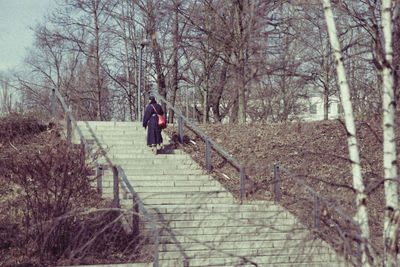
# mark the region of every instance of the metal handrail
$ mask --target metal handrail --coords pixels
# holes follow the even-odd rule
[[[347,220],[353,224],[358,227],[359,225],[358,223],[353,220],[353,219],[338,208],[335,206],[322,196],[318,195],[318,193],[309,186],[302,181],[302,180],[298,178],[294,175],[288,170],[282,166],[278,165],[275,166],[282,170],[290,176],[298,183],[304,187],[308,191],[314,195],[315,195],[321,200],[328,206],[333,209]]]
[[[125,173],[120,166],[114,166],[116,169],[119,175],[122,179],[126,185],[133,197],[133,198],[138,205],[140,209],[144,215],[149,221],[150,226],[151,226],[155,233],[155,242],[154,267],[159,267],[159,231],[155,223],[144,206],[144,205],[140,199],[127,178]],[[97,160],[88,143],[76,121],[72,115],[71,110],[66,104],[63,98],[57,89],[53,88],[52,91],[52,101],[51,106],[52,116],[54,119],[56,110],[55,105],[55,97],[57,97],[67,115],[68,120],[72,122],[80,137],[82,142],[83,142],[85,147],[88,151],[93,161],[98,169],[102,170],[102,166]],[[68,133],[67,139],[70,139],[70,133]]]
[[[89,153],[93,161],[97,167],[101,167],[101,164],[99,164],[87,141],[73,116],[72,116],[70,108],[67,106],[63,98],[59,92],[58,90],[53,88],[52,92],[59,100],[70,121],[72,122],[80,137],[80,139],[84,144],[85,147]],[[53,112],[52,116],[55,117],[55,104],[53,100],[52,103],[52,112]]]
[[[231,161],[240,171],[240,194],[241,204],[246,199],[245,188],[245,171],[243,165],[214,141],[196,126],[177,109],[173,105],[157,92],[158,91],[153,90],[152,93],[153,95],[165,103],[169,108],[173,110],[176,115],[178,115],[178,121],[179,141],[183,144],[183,120],[186,124],[188,126],[197,133],[205,140],[206,144],[206,167],[208,172],[211,173],[211,160],[210,156],[211,148],[212,147],[216,150],[223,156],[227,159]]]
[[[150,225],[154,231],[155,235],[155,243],[154,266],[158,266],[159,256],[159,229],[157,228],[155,223],[145,208],[143,203],[140,199],[127,178],[123,170],[120,166],[116,166],[117,172],[118,170],[119,175],[125,183],[128,189],[132,195],[139,208],[142,212],[145,217],[149,220]]]
[[[355,239],[357,243],[357,255],[358,263],[360,264],[361,255],[360,254],[360,243],[362,239],[359,233],[360,231],[359,224],[341,210],[334,205],[325,198],[321,196],[314,190],[300,179],[298,178],[288,170],[284,167],[279,165],[274,165],[274,192],[276,200],[279,201],[280,197],[280,188],[279,181],[280,179],[279,174],[279,170],[283,171],[291,177],[296,182],[302,186],[314,196],[314,226],[318,228],[320,227],[320,201],[324,202],[327,206],[331,208],[356,227],[358,233],[354,235]]]

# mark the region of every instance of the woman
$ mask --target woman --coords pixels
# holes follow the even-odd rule
[[[154,96],[150,95],[149,98],[149,103],[146,108],[143,120],[143,127],[148,129],[147,134],[147,145],[152,148],[153,153],[157,155],[157,145],[159,145],[161,150],[163,147],[163,139],[161,133],[162,130],[158,124],[158,114],[163,115],[164,113],[161,106],[157,103]]]

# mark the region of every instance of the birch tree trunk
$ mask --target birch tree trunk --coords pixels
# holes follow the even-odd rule
[[[353,186],[356,191],[356,204],[357,212],[355,219],[359,224],[361,231],[362,245],[361,243],[362,262],[362,266],[373,266],[373,257],[372,259],[368,257],[368,252],[372,254],[372,251],[368,249],[368,245],[370,234],[368,220],[368,213],[366,207],[366,200],[365,187],[363,183],[360,161],[359,154],[359,149],[356,137],[356,131],[352,104],[350,98],[350,89],[347,80],[343,62],[343,58],[337,32],[332,10],[330,0],[321,0],[323,5],[325,17],[330,43],[334,52],[337,73],[340,90],[341,100],[344,112],[346,129],[347,130],[349,155],[351,162],[353,181]]]
[[[396,149],[394,123],[395,104],[394,95],[393,56],[392,37],[393,24],[392,23],[391,0],[382,0],[382,23],[384,42],[384,47],[385,59],[382,63],[383,68],[382,75],[383,84],[382,93],[383,127],[383,148],[384,156],[383,160],[385,183],[384,181],[385,197],[385,208],[384,231],[384,266],[397,266],[397,244],[399,225],[398,188],[397,168],[396,159]]]

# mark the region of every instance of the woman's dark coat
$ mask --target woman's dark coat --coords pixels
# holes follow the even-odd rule
[[[158,125],[158,117],[151,105],[153,105],[155,109],[156,109],[158,114],[163,115],[164,113],[161,106],[157,104],[155,100],[152,100],[148,106],[146,108],[143,120],[143,127],[148,128],[147,137],[147,144],[148,146],[160,144],[164,141],[163,140],[161,133],[161,129],[162,130]]]

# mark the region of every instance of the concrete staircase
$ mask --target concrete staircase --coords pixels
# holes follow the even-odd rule
[[[281,206],[269,201],[258,201],[240,205],[218,182],[214,180],[187,155],[181,151],[170,147],[167,136],[163,135],[166,148],[155,156],[146,145],[146,133],[139,122],[77,122],[87,139],[108,153],[99,160],[109,164],[120,165],[124,170],[130,182],[161,230],[160,251],[160,266],[314,266],[346,266],[344,260],[333,251],[328,244],[317,238]],[[104,197],[113,198],[112,170],[105,170],[102,184]],[[120,190],[122,208],[132,209],[132,198],[122,186]],[[141,223],[142,232],[150,233],[150,227],[144,219]]]

